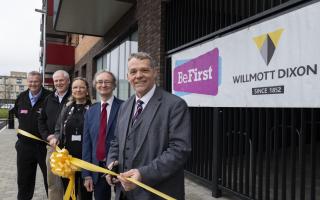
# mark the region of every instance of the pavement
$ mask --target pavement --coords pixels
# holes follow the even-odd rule
[[[5,126],[0,132],[0,200],[13,200],[17,199],[17,179],[16,162],[16,158],[15,143],[17,139],[15,129],[7,129]],[[215,200],[211,195],[211,190],[195,182],[190,179],[186,178],[185,183],[186,196],[186,200]],[[43,183],[42,175],[39,168],[38,168],[37,172],[36,185],[33,200],[43,200],[47,199]],[[236,198],[226,197],[221,197],[216,200],[231,200]]]

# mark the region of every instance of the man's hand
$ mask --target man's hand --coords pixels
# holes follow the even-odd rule
[[[84,185],[85,187],[88,192],[92,192],[93,190],[93,186],[94,188],[93,183],[92,177],[88,176],[89,177],[85,177]]]
[[[137,186],[137,185],[127,180],[126,178],[132,178],[136,180],[141,181],[142,178],[140,173],[138,169],[132,169],[128,171],[123,173],[119,173],[121,174],[117,177],[121,183],[125,191],[130,191],[136,188]]]
[[[106,180],[110,186],[114,186],[115,184],[119,182],[119,180],[114,176],[112,176],[108,174],[107,176],[106,174]],[[111,170],[120,163],[117,162],[119,161],[113,161],[112,164],[111,162],[107,168],[110,170]]]
[[[55,148],[56,145],[58,145],[58,141],[59,142],[57,138],[56,138],[54,134],[52,134],[47,137],[47,141],[48,141],[50,146],[53,148]]]

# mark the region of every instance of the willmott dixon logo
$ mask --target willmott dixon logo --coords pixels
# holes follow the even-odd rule
[[[275,50],[278,46],[282,33],[285,30],[283,29],[277,29],[276,31],[261,35],[253,38],[254,41],[257,47],[260,51],[262,57],[267,65],[269,64],[274,54]]]

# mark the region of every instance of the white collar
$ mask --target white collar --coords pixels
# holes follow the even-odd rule
[[[135,100],[137,101],[138,99],[142,100],[140,101],[143,101],[143,106],[145,107],[150,100],[154,94],[156,87],[155,83],[151,90],[148,91],[143,97],[139,98],[138,98],[138,96],[136,96]]]
[[[112,105],[114,98],[114,96],[113,95],[105,102],[101,101],[100,104],[101,102],[101,108],[103,103],[108,103],[109,106],[113,106]]]
[[[55,96],[58,97],[63,98],[66,94],[68,91],[67,89],[62,95],[58,95],[60,94],[56,91],[58,90],[55,91]]]

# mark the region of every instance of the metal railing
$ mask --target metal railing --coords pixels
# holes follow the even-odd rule
[[[319,156],[320,133],[320,109],[292,108],[190,108],[192,113],[193,129],[192,139],[193,143],[193,151],[190,159],[185,169],[199,178],[207,181],[213,187],[213,196],[220,197],[221,191],[232,194],[242,199],[283,199],[312,200],[320,198],[320,177],[318,171],[320,171]]]
[[[320,198],[320,173],[319,155],[320,151],[317,147],[320,142],[319,130],[320,122],[320,109],[292,108],[227,108],[191,107],[192,127],[192,151],[191,156],[186,166],[186,171],[212,187],[213,196],[219,197],[222,192],[230,193],[242,199],[295,199],[299,200]],[[171,0],[166,3],[166,17],[167,21],[166,32],[166,65],[164,69],[164,88],[171,92],[171,55],[187,48],[231,32],[251,24],[298,7],[303,4],[313,2],[309,0],[245,0],[240,2],[235,0]]]
[[[298,4],[310,1],[311,0],[244,0],[240,1],[236,0],[170,0],[166,5],[166,18],[168,22],[166,24],[166,48],[167,54],[171,54],[177,51],[202,42],[211,38],[214,38],[236,29],[273,15],[295,6]]]

